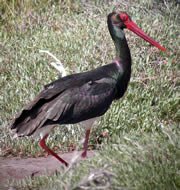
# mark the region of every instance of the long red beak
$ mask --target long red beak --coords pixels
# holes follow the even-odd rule
[[[161,50],[166,52],[166,49],[159,44],[151,38],[145,33],[132,21],[129,20],[123,23],[128,27],[126,28],[130,30],[142,38],[147,41],[154,46],[158,47],[160,50],[161,48]]]

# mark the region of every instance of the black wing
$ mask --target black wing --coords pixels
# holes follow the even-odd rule
[[[107,110],[111,104],[114,99],[116,92],[116,86],[115,82],[111,79],[103,79],[95,81],[90,81],[80,87],[76,88],[68,89],[61,94],[57,97],[49,104],[47,108],[48,110],[47,120],[45,124],[44,125],[51,123],[68,124],[78,123],[79,122],[103,115]]]
[[[35,132],[39,128],[51,124],[59,123],[60,124],[75,123],[95,117],[99,116],[105,113],[109,107],[115,96],[117,91],[116,86],[117,81],[113,77],[109,76],[112,70],[117,70],[116,64],[110,64],[103,67],[101,67],[93,71],[68,76],[58,80],[46,86],[46,88],[16,117],[12,124],[11,129],[16,129],[18,135],[30,135]],[[106,68],[108,72],[104,72]]]

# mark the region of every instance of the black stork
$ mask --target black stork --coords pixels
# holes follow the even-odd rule
[[[84,144],[84,152],[82,153],[82,157],[86,157],[88,146],[88,141],[91,127],[96,118],[102,116],[108,109],[113,101],[121,98],[124,94],[127,88],[130,79],[131,71],[131,55],[123,29],[127,28],[153,45],[166,52],[166,49],[161,46],[146,34],[134,23],[126,12],[122,11],[120,12],[113,12],[108,15],[107,22],[109,31],[115,46],[117,57],[112,63],[102,66],[90,71],[81,73],[74,74],[60,78],[45,86],[43,90],[37,95],[33,101],[28,104],[14,120],[11,126],[11,129],[16,129],[17,136],[29,136],[33,134],[42,134],[42,139],[40,142],[40,146],[66,166],[69,164],[46,146],[45,141],[48,136],[50,131],[54,126],[56,124],[73,124],[81,122],[84,122],[86,128],[86,132]]]

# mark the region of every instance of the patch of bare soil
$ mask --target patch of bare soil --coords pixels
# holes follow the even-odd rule
[[[30,158],[24,159],[12,158],[10,159],[0,158],[0,186],[6,183],[7,180],[16,179],[22,179],[27,176],[32,176],[30,177],[39,176],[45,174],[51,174],[56,170],[60,170],[62,166],[62,164],[55,158],[51,156],[49,156],[45,158],[44,157],[36,158]],[[72,152],[70,153],[65,153],[58,156],[60,156],[69,163],[71,163],[73,159],[77,158],[77,160],[78,160],[82,159],[80,155],[83,152]],[[95,151],[88,151],[87,157],[88,156],[89,157],[95,154]]]

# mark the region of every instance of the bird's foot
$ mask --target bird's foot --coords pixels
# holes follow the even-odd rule
[[[65,162],[61,162],[67,167],[69,167],[69,164],[68,163],[64,161]]]
[[[84,151],[81,155],[82,158],[85,158],[87,155],[87,151]]]

